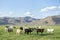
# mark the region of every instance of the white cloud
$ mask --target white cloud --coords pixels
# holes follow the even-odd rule
[[[14,13],[12,12],[7,13],[11,15]]]
[[[13,12],[9,11],[11,12],[0,12],[0,17],[5,17],[6,16],[11,17],[13,14]]]
[[[53,11],[60,11],[60,6],[51,6],[49,7],[48,7],[41,9],[41,12],[48,13],[46,12]]]
[[[31,12],[27,12],[23,15],[33,17],[34,16]]]

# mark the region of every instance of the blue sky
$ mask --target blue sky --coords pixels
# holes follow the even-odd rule
[[[0,17],[8,16],[9,17],[18,17],[29,16],[37,18],[43,18],[49,16],[56,15],[60,15],[60,0],[0,0]]]

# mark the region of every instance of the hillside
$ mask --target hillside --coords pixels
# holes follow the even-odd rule
[[[13,25],[20,25],[32,22],[33,21],[37,19],[33,18],[32,18],[28,16],[24,17],[12,17],[14,18],[10,17],[0,17],[0,25],[10,24]]]
[[[56,15],[58,16],[49,16],[43,19],[38,19],[26,16],[27,17],[12,17],[14,18],[8,17],[0,17],[0,25],[10,24],[15,25],[53,25],[57,24],[55,25],[60,24],[60,15]]]
[[[59,25],[60,23],[60,15],[56,15],[58,16],[49,16],[43,19],[34,21],[34,22],[31,23],[35,24],[33,23],[40,25]]]

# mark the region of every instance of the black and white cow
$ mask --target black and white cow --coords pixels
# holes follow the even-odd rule
[[[8,26],[5,26],[5,31],[9,32],[13,32],[13,27],[11,26],[12,27]]]

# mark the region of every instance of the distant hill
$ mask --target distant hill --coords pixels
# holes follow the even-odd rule
[[[49,16],[43,19],[39,20],[38,20],[32,23],[36,23],[40,25],[59,25],[60,23],[60,15],[56,15],[58,16]]]
[[[59,25],[60,23],[60,15],[56,15],[58,16],[49,16],[43,19],[38,19],[27,16],[25,17],[12,17],[14,18],[8,17],[0,17],[0,25],[4,25],[8,24],[15,25]]]
[[[19,25],[29,23],[35,20],[37,20],[37,19],[27,16],[25,17],[12,17],[14,18],[8,17],[0,17],[0,25],[10,24],[15,25]]]

